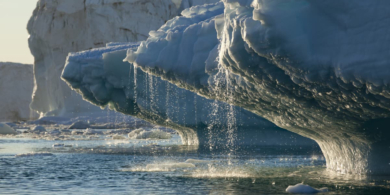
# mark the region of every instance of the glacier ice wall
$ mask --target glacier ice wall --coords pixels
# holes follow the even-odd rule
[[[32,113],[29,107],[31,100],[31,96],[33,89],[34,84],[33,81],[33,66],[31,65],[13,63],[5,62],[0,62],[0,92],[1,96],[0,100],[0,122],[14,122],[22,120],[27,120],[36,118],[37,116]]]
[[[388,23],[390,20],[389,1],[366,1],[350,3],[349,1],[294,1],[272,0],[224,0],[225,9],[223,15],[206,14],[205,9],[212,11],[213,7],[192,9],[182,17],[171,20],[150,36],[147,41],[141,43],[137,51],[129,50],[126,60],[148,72],[208,98],[220,100],[246,109],[271,121],[280,127],[284,128],[315,140],[319,143],[326,157],[328,168],[344,172],[390,174],[389,155],[386,151],[389,146],[390,104],[390,90],[389,86],[390,70]],[[221,84],[221,77],[230,83],[231,89]],[[221,95],[220,90],[228,90],[231,95]]]
[[[199,4],[217,2],[217,0],[202,0],[198,1],[188,0],[83,0],[38,0],[36,8],[28,24],[29,40],[30,49],[35,58],[34,67],[34,76],[35,84],[31,108],[42,115],[55,116],[76,115],[81,112],[90,112],[97,111],[97,108],[85,103],[77,93],[72,92],[60,78],[61,73],[63,69],[65,60],[68,53],[99,47],[103,47],[107,42],[134,42],[146,39],[150,30],[156,30],[168,20],[180,14],[181,10],[190,6]]]

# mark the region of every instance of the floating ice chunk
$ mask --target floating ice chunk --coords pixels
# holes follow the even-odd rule
[[[113,134],[112,139],[117,140],[122,140],[127,138],[121,135],[114,135]]]
[[[91,129],[88,129],[82,134],[87,135],[102,135],[103,133],[103,132]]]
[[[32,152],[34,153],[28,153],[15,155],[15,157],[28,157],[43,156],[53,156],[53,155],[52,153],[44,152],[36,153]]]
[[[193,159],[189,159],[185,161],[185,163],[200,164],[208,164],[214,161],[204,160]]]
[[[190,168],[194,168],[195,166],[194,164],[190,163],[169,163],[165,164],[149,164],[146,166],[146,170],[149,171],[170,171],[175,169]]]
[[[61,129],[60,132],[64,134],[70,134],[71,132],[71,130],[67,129]]]
[[[17,134],[17,132],[9,126],[8,125],[4,123],[0,123],[0,134],[4,134],[2,135],[9,134]]]
[[[64,144],[56,143],[57,144],[53,144],[52,147],[55,148],[61,148],[66,146]]]
[[[57,130],[52,130],[54,131],[46,132],[45,135],[56,136],[60,135],[61,133],[61,131]]]
[[[147,131],[143,129],[138,129],[129,133],[128,136],[131,139],[171,139],[172,137],[173,136],[169,133],[159,130],[155,130]]]
[[[35,126],[34,129],[31,130],[36,133],[41,132],[45,132],[46,131],[45,127],[41,126]]]
[[[85,129],[90,128],[90,125],[87,123],[83,121],[78,121],[69,126],[69,129]]]
[[[328,192],[328,188],[325,187],[325,188],[316,189],[308,185],[301,184],[297,184],[293,186],[291,186],[291,185],[287,187],[286,192],[290,193],[299,194],[312,194],[322,192]]]
[[[127,129],[121,129],[117,130],[112,130],[105,132],[105,134],[109,134],[114,135],[112,134],[117,135],[124,135],[129,133],[133,130]]]
[[[73,131],[72,130],[71,135],[83,135],[84,132],[80,131]]]

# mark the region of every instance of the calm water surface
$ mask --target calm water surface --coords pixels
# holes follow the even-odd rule
[[[294,185],[302,182],[316,188],[328,187],[330,192],[324,194],[390,194],[390,178],[382,177],[377,178],[334,174],[325,170],[325,161],[318,149],[285,147],[274,149],[263,147],[243,149],[239,149],[234,152],[214,151],[204,151],[189,147],[180,147],[180,137],[176,136],[170,140],[102,140],[64,141],[50,141],[38,139],[0,137],[0,194],[284,194],[288,185]],[[51,156],[40,156],[16,157],[15,155],[30,152],[49,152],[55,154]],[[57,143],[68,145],[68,147],[52,147]]]

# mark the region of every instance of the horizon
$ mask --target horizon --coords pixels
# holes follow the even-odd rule
[[[3,28],[0,32],[0,42],[2,43],[0,46],[0,62],[8,62],[28,64],[34,64],[34,58],[30,52],[28,45],[28,39],[27,24],[36,6],[37,0],[0,0],[0,25]]]

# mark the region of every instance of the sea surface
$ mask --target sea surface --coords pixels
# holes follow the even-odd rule
[[[306,148],[289,146],[276,148],[268,147],[249,147],[232,151],[205,150],[194,147],[182,146],[179,135],[175,135],[169,140],[113,140],[109,138],[97,137],[88,137],[88,139],[60,140],[49,140],[25,137],[0,137],[0,194],[149,194],[286,194],[286,188],[290,185],[302,183],[318,188],[328,187],[329,192],[321,194],[390,194],[390,178],[344,175],[327,171],[325,166],[326,162],[318,148]]]

